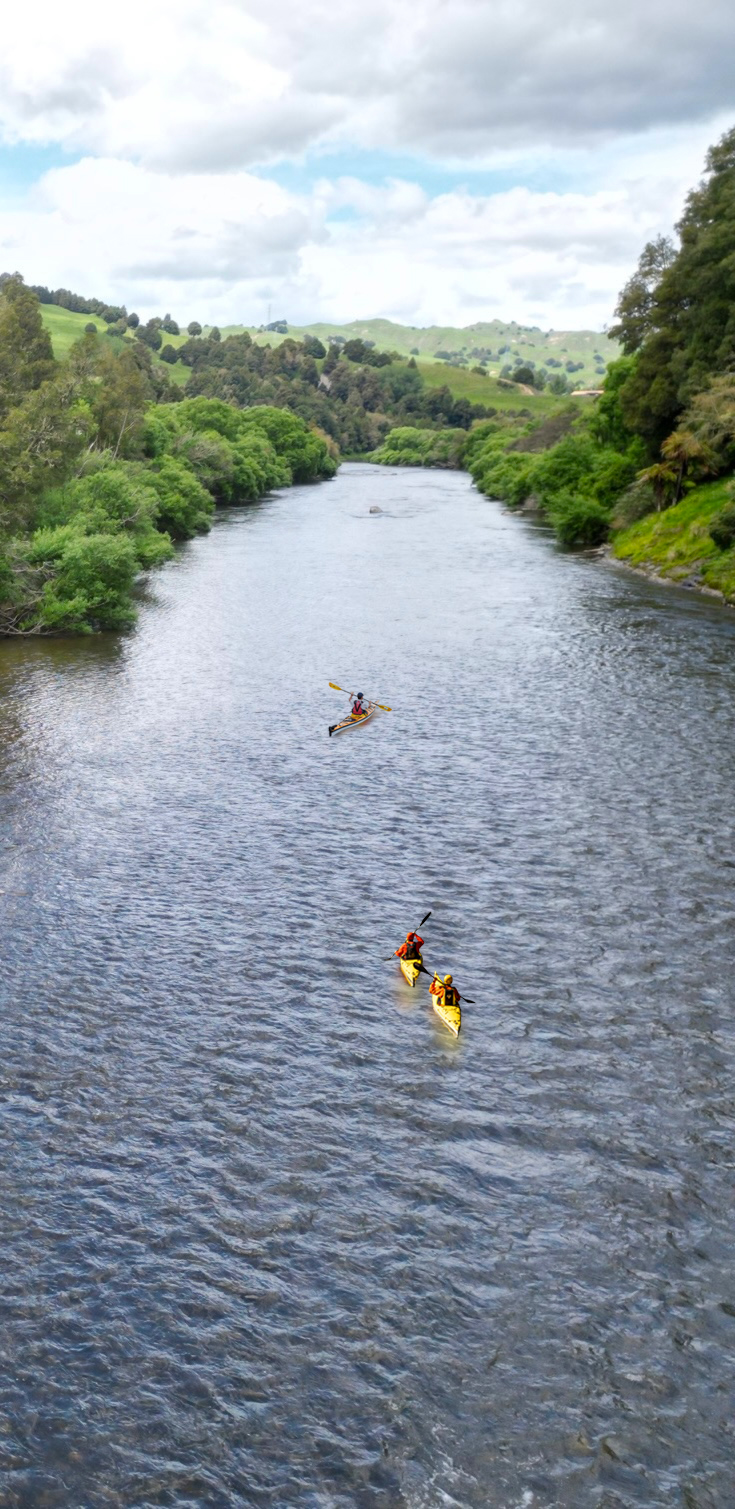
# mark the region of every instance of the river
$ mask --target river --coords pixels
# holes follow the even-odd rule
[[[475,493],[466,475],[346,466],[332,484],[298,489],[228,513],[151,580],[130,636],[0,645],[0,917],[2,921],[0,1505],[21,1509],[145,1509],[154,1505],[296,1509],[582,1509],[636,1505],[720,1509],[732,1504],[735,1265],[733,1238],[735,615],[715,603],[558,550],[547,532]],[[473,999],[456,1042],[384,959],[430,907],[424,954]],[[366,727],[329,741],[326,728],[347,706],[328,680],[391,704]]]

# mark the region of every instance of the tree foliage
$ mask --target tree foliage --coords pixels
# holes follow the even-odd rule
[[[242,410],[218,398],[195,397],[182,401],[153,363],[147,343],[111,342],[87,331],[63,364],[55,365],[40,319],[38,300],[18,277],[5,280],[0,296],[2,407],[0,411],[0,634],[29,634],[123,629],[134,620],[133,591],[137,574],[158,565],[172,554],[172,543],[208,528],[216,502],[237,503],[257,499],[273,487],[330,477],[337,467],[327,439],[294,414],[271,405]]]
[[[705,178],[689,196],[678,228],[679,249],[660,239],[645,248],[637,272],[623,291],[618,307],[618,323],[610,332],[622,340],[627,354],[637,353],[637,361],[622,390],[621,401],[627,426],[644,439],[653,460],[686,404],[713,376],[726,372],[735,360],[735,127],[708,152]]]

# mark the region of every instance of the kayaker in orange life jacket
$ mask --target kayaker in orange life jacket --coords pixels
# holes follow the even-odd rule
[[[411,932],[406,937],[406,941],[394,953],[399,957],[408,961],[414,960],[422,963],[422,957],[420,951],[424,941],[418,934]]]
[[[452,974],[446,974],[443,982],[435,971],[434,977],[430,984],[429,989],[430,994],[438,997],[441,1005],[450,1006],[459,1005],[461,998],[457,989],[452,985]]]
[[[358,691],[356,698],[353,703],[351,709],[351,716],[355,719],[365,716],[368,710],[368,706],[363,701],[364,694]]]

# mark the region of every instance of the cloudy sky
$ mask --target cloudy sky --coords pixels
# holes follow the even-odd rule
[[[170,310],[177,318],[253,323],[284,316],[294,323],[381,315],[416,325],[502,318],[549,327],[603,327],[645,241],[677,220],[686,191],[700,175],[707,146],[735,121],[735,7],[731,0],[389,0],[115,0],[102,7],[87,0],[28,0],[5,10],[0,58],[0,266],[36,281],[122,302],[144,315]]]

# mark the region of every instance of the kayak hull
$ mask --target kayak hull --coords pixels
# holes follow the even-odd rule
[[[461,1028],[461,1009],[458,1004],[450,1006],[445,1004],[442,997],[432,996],[434,1011],[443,1023],[454,1036],[458,1036]]]
[[[329,733],[330,737],[361,726],[372,718],[377,710],[377,704],[369,704],[367,712],[361,717],[357,718],[353,718],[351,714],[347,717],[329,728]]]
[[[419,965],[422,961],[399,959],[399,963],[401,971],[405,979],[410,986],[415,986],[420,973]]]

